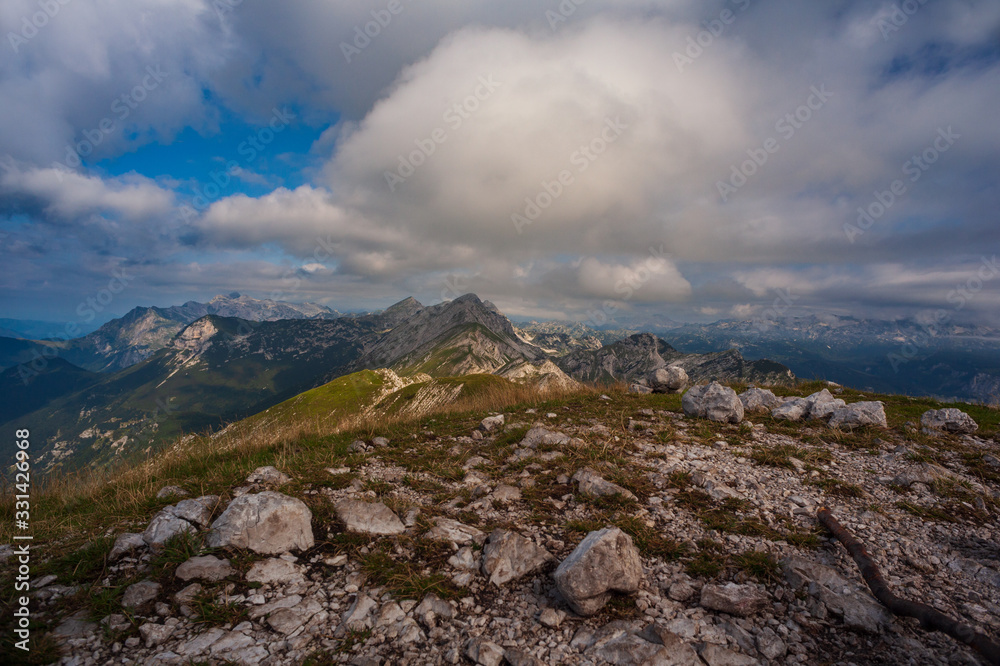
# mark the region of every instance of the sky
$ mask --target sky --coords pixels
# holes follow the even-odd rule
[[[926,0],[795,3],[760,0],[387,0],[266,2],[262,0],[4,0],[0,13],[0,317],[87,323],[141,306],[176,304],[230,292],[351,310],[382,308],[411,295],[429,305],[473,291],[513,316],[603,322],[642,317],[697,321],[816,311],[891,319],[947,314],[950,320],[1000,325],[1000,121],[1000,4],[992,0]]]

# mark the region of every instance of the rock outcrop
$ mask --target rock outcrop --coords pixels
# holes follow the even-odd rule
[[[726,423],[739,423],[743,420],[744,414],[743,404],[733,389],[723,386],[717,382],[713,382],[707,385],[693,387],[683,396],[682,403],[685,414],[714,421]]]
[[[315,544],[311,525],[312,513],[302,501],[273,491],[265,491],[260,493],[243,495],[233,500],[222,514],[212,525],[206,539],[207,544],[212,547],[228,547],[248,549],[260,554],[270,555],[311,548]]]
[[[589,534],[559,566],[554,575],[555,582],[560,592],[574,612],[584,616],[593,615],[605,605],[613,592],[624,593],[633,593],[637,591],[642,577],[642,567],[639,554],[630,537],[619,529],[609,527]]]
[[[958,434],[970,434],[978,431],[978,425],[973,418],[966,413],[956,408],[946,408],[938,410],[928,410],[921,416],[921,425],[926,429],[932,431],[940,431]]]

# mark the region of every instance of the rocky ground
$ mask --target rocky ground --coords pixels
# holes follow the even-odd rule
[[[63,652],[61,664],[515,664],[977,664],[976,654],[944,635],[922,631],[914,620],[894,618],[870,595],[847,552],[816,525],[816,509],[825,505],[866,545],[897,594],[926,602],[994,637],[1000,637],[1000,443],[992,436],[927,430],[915,422],[898,428],[832,429],[817,419],[790,423],[770,416],[781,400],[731,423],[685,415],[678,396],[634,398],[617,394],[472,420],[442,417],[331,446],[333,466],[306,469],[285,465],[258,469],[242,484],[205,496],[195,479],[160,492],[159,512],[117,539],[90,591],[89,609],[73,613],[81,589],[58,579],[34,581],[41,620],[50,622]]]

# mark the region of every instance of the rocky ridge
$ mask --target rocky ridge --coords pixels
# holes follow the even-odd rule
[[[893,587],[996,636],[1000,631],[1000,526],[1000,443],[981,434],[921,433],[917,425],[859,431],[846,435],[819,420],[797,424],[749,412],[732,424],[683,414],[679,396],[630,396],[615,392],[544,410],[522,408],[453,429],[441,421],[351,443],[339,466],[317,477],[291,466],[259,469],[220,496],[177,499],[183,488],[163,489],[165,508],[152,521],[195,536],[217,550],[192,556],[159,576],[151,565],[175,542],[119,533],[102,585],[126,584],[119,611],[93,621],[82,615],[65,615],[53,623],[69,664],[301,663],[310,657],[351,664],[708,664],[884,663],[975,664],[976,655],[945,637],[921,632],[913,621],[893,618],[871,597],[845,550],[815,529],[815,510],[825,504],[867,545]],[[43,612],[78,592],[58,579],[37,582],[36,598]],[[698,401],[719,393],[730,410],[766,395],[723,396],[723,387],[695,394]],[[934,512],[964,506],[949,521]],[[936,450],[938,463],[919,461]]]

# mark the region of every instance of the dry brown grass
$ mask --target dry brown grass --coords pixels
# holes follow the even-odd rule
[[[156,494],[164,485],[179,484],[194,493],[219,494],[260,464],[270,464],[282,469],[294,469],[306,463],[311,467],[340,465],[344,453],[331,446],[319,446],[306,451],[301,443],[354,432],[359,436],[392,427],[405,427],[436,415],[471,414],[502,410],[513,405],[531,405],[557,399],[594,393],[597,389],[582,387],[567,391],[555,389],[543,391],[531,386],[504,382],[483,387],[472,395],[447,404],[438,405],[418,415],[379,415],[336,417],[299,416],[279,421],[258,417],[238,422],[212,435],[187,436],[141,462],[112,469],[87,469],[35,480],[31,500],[31,529],[36,539],[87,538],[99,535],[92,533],[98,525],[103,532],[148,519],[152,512],[168,502],[154,499]],[[13,489],[4,488],[0,497],[0,517],[11,517],[0,521],[0,542],[8,542],[13,535]]]

